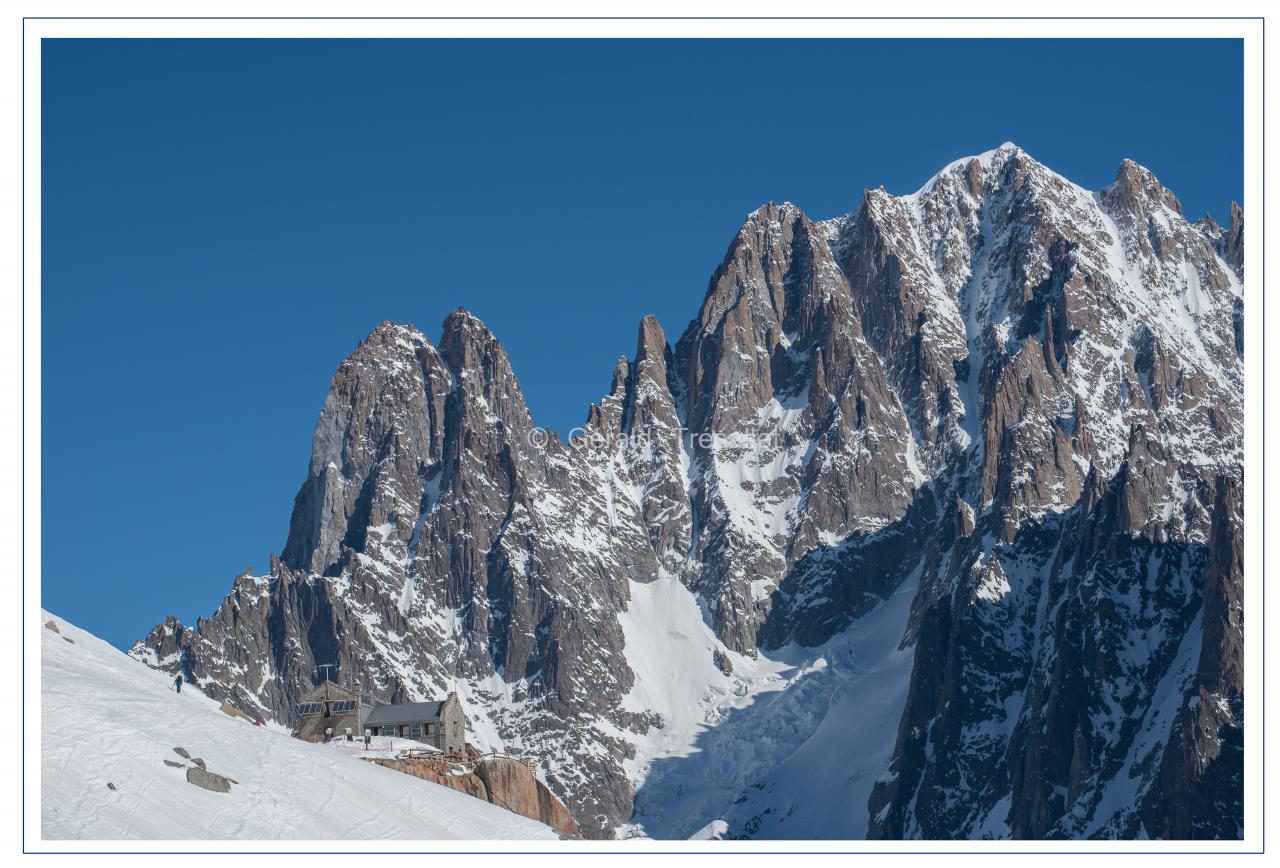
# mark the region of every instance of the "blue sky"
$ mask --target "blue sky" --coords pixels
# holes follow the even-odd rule
[[[44,41],[42,58],[43,172],[43,606],[124,647],[168,614],[209,615],[247,564],[260,572],[284,543],[294,494],[306,473],[312,429],[335,366],[380,320],[412,321],[434,340],[446,313],[462,304],[486,321],[507,347],[537,423],[564,431],[582,421],[589,403],[606,391],[615,359],[632,353],[639,318],[656,314],[673,342],[696,312],[710,275],[745,214],[767,200],[793,200],[816,219],[853,211],[867,186],[910,193],[948,161],[1011,141],[1091,190],[1107,185],[1125,156],[1149,166],[1181,199],[1187,214],[1224,214],[1242,190],[1242,56],[1239,42],[1213,41],[127,41]]]

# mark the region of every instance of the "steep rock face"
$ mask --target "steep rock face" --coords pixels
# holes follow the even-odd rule
[[[1232,202],[1230,208],[1230,219],[1228,228],[1224,229],[1208,214],[1194,225],[1208,238],[1221,258],[1233,269],[1237,277],[1243,282],[1244,276],[1243,211],[1239,204]],[[1239,298],[1234,306],[1233,315],[1235,330],[1236,348],[1238,355],[1243,355],[1243,299]]]
[[[499,757],[480,758],[471,771],[442,771],[437,763],[380,757],[369,761],[387,768],[454,789],[550,826],[566,838],[582,838],[579,827],[567,810],[542,782],[538,780],[522,761]]]
[[[362,549],[369,527],[395,526],[398,544],[406,544],[419,508],[415,491],[400,488],[405,478],[411,479],[439,462],[443,452],[445,401],[453,386],[453,375],[435,348],[417,331],[383,322],[338,369],[324,403],[313,440],[310,471],[297,499],[282,560],[292,568],[323,574],[339,563],[343,547]]]
[[[691,438],[689,459],[694,536],[691,558],[698,572],[691,585],[707,603],[716,631],[733,650],[754,652],[759,627],[770,612],[778,580],[807,552],[856,532],[879,528],[904,512],[919,477],[912,472],[910,431],[877,356],[870,349],[853,314],[850,287],[833,254],[830,227],[813,223],[791,204],[765,206],[750,215],[712,280],[700,315],[679,340],[676,350]]]
[[[482,758],[476,762],[474,775],[484,783],[491,802],[501,805],[522,815],[538,819],[569,837],[580,837],[576,823],[541,782],[537,780],[521,761],[504,758]]]
[[[589,837],[608,836],[627,820],[656,745],[677,756],[721,716],[723,696],[760,690],[773,663],[832,641],[908,587],[913,597],[898,648],[915,659],[900,688],[896,738],[875,786],[859,797],[857,833],[873,836],[1231,836],[1237,828],[1241,731],[1242,237],[1243,214],[1233,207],[1231,229],[1186,222],[1177,199],[1147,170],[1127,160],[1107,190],[1086,192],[1011,145],[953,163],[908,197],[870,190],[853,214],[815,222],[792,204],[767,204],[747,217],[710,282],[700,312],[672,348],[656,319],[641,321],[634,358],[618,360],[607,394],[589,408],[583,435],[568,442],[534,427],[506,350],[482,323],[462,309],[448,316],[435,343],[413,327],[383,323],[340,366],[323,406],[283,554],[263,577],[240,575],[222,606],[192,629],[166,619],[133,652],[251,713],[285,721],[323,663],[378,700],[422,699],[456,686],[465,700],[475,743],[537,755],[544,778]],[[694,641],[659,621],[636,625],[631,607],[641,588],[673,584],[698,605],[711,636],[662,671],[653,664],[664,646]],[[728,827],[731,835],[786,834],[756,814]],[[811,691],[797,675],[783,693]]]
[[[1143,168],[1127,162],[1094,207],[1068,185],[1044,180],[1039,169],[1004,174],[1003,183],[1024,181],[1005,211],[1036,184],[1054,214],[1042,220],[1024,215],[1016,223],[1020,235],[1036,241],[1016,259],[1027,276],[998,284],[1026,287],[1004,302],[1013,323],[1005,337],[1021,339],[1015,351],[1003,350],[999,376],[983,377],[992,388],[983,434],[981,471],[958,484],[981,509],[975,528],[916,598],[916,661],[890,770],[872,794],[870,835],[889,837],[1085,837],[1168,836],[1178,821],[1137,806],[1169,788],[1153,770],[1164,755],[1171,720],[1190,672],[1208,604],[1201,587],[1209,553],[1230,545],[1211,538],[1217,473],[1240,474],[1240,372],[1233,343],[1231,309],[1239,294],[1233,273],[1181,216],[1177,200]],[[1210,801],[1223,799],[1223,788],[1195,771],[1184,776],[1192,790],[1219,787]],[[1182,751],[1198,756],[1213,752],[1200,743]],[[1213,832],[1235,834],[1228,822]]]
[[[1243,747],[1243,651],[1241,647],[1243,607],[1243,527],[1239,482],[1225,477],[1218,480],[1212,530],[1207,547],[1203,591],[1203,631],[1198,663],[1191,684],[1179,696],[1180,701],[1162,757],[1156,785],[1150,788],[1138,810],[1137,824],[1154,836],[1167,839],[1234,838],[1242,837],[1244,752]]]
[[[648,540],[648,549],[637,539],[628,540],[638,561],[627,570],[632,579],[648,582],[660,570],[673,575],[681,573],[688,558],[692,525],[687,472],[687,439],[678,400],[682,388],[675,375],[673,356],[662,328],[655,318],[647,317],[640,323],[634,361],[619,359],[609,394],[589,410],[585,435],[578,448],[608,493],[610,509],[616,514],[618,508],[637,511]]]

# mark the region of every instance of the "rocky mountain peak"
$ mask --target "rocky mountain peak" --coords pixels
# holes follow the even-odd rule
[[[1215,241],[1222,235],[1224,231],[1222,227],[1210,213],[1205,213],[1194,225],[1211,240]],[[1233,208],[1237,207],[1234,202],[1232,204]]]
[[[670,404],[674,414],[674,393],[679,391],[679,386],[672,380],[674,357],[665,334],[657,319],[647,315],[642,320],[638,329],[637,344],[633,369],[632,398],[633,403],[651,403],[656,399],[664,404]],[[673,415],[667,422],[676,422]]]
[[[624,431],[626,416],[628,412],[628,392],[632,378],[632,365],[625,356],[620,356],[615,363],[610,382],[609,391],[600,401],[590,406],[585,427],[603,436],[607,437]]]
[[[1131,159],[1126,158],[1122,162],[1112,186],[1107,189],[1109,199],[1115,206],[1136,214],[1145,214],[1155,205],[1165,206],[1178,215],[1182,215],[1182,207],[1175,195],[1165,187],[1151,171]]]
[[[250,713],[288,722],[317,665],[330,663],[377,699],[426,699],[453,687],[467,705],[481,747],[520,745],[589,836],[607,836],[629,819],[656,823],[667,794],[703,788],[735,835],[791,835],[812,799],[770,813],[760,799],[784,796],[785,780],[824,779],[843,800],[839,831],[868,836],[1148,836],[1231,826],[1239,710],[1243,212],[1234,204],[1229,227],[1187,224],[1175,199],[1146,169],[1127,161],[1106,191],[1087,192],[1010,144],[953,162],[911,195],[869,189],[854,212],[817,222],[791,203],[767,203],[745,217],[674,349],[656,318],[640,320],[633,358],[620,357],[580,439],[537,438],[510,358],[490,329],[461,307],[447,317],[436,345],[414,327],[382,322],[339,366],[322,407],[284,553],[264,576],[240,575],[217,613],[192,628],[164,621],[134,651],[153,666],[187,675]],[[728,780],[681,779],[667,792],[660,781],[732,742],[752,745]],[[1178,789],[1203,800],[1192,819],[1160,799]],[[865,717],[876,735],[832,744],[821,733],[857,731]]]
[[[479,319],[460,306],[443,320],[440,354],[455,378],[460,395],[470,408],[469,419],[475,426],[482,427],[499,421],[512,431],[525,431],[532,425],[523,394],[505,349],[490,329]]]
[[[739,235],[761,228],[776,224],[780,225],[805,216],[802,210],[791,201],[777,202],[770,201],[763,204],[745,216],[743,227],[739,231]]]
[[[636,353],[637,364],[649,360],[656,362],[663,361],[671,353],[665,333],[655,316],[648,315],[642,319],[638,329]]]
[[[384,320],[377,324],[371,333],[361,343],[373,342],[378,343],[392,343],[399,339],[405,339],[418,344],[427,340],[424,334],[411,323],[400,324],[390,320]]]
[[[445,317],[441,328],[440,351],[450,368],[456,375],[468,370],[496,363],[510,367],[505,352],[497,338],[485,324],[463,307],[459,307]]]
[[[611,380],[609,396],[623,398],[628,383],[631,377],[632,367],[630,360],[625,356],[619,356],[615,364]]]
[[[1239,279],[1243,279],[1243,210],[1237,202],[1233,201],[1230,204],[1228,227],[1223,228],[1211,214],[1206,214],[1193,225],[1213,246],[1215,250],[1232,269]]]

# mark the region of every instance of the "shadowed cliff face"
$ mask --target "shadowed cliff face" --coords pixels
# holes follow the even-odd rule
[[[677,581],[695,600],[713,637],[700,649],[719,672],[832,640],[912,580],[914,597],[899,646],[913,653],[894,747],[856,827],[869,836],[1230,836],[1239,781],[1241,602],[1242,366],[1242,214],[1233,207],[1231,227],[1186,223],[1177,200],[1150,172],[1127,160],[1110,188],[1091,194],[1009,145],[952,164],[910,197],[869,190],[852,214],[815,222],[792,204],[766,205],[749,215],[711,279],[700,311],[673,347],[654,318],[640,322],[634,354],[616,363],[607,394],[588,409],[583,436],[567,442],[534,427],[507,352],[483,323],[459,308],[434,342],[413,326],[382,323],[339,367],[323,405],[283,553],[265,576],[239,576],[220,609],[191,629],[167,619],[133,653],[255,713],[286,721],[321,663],[380,700],[420,699],[460,687],[478,744],[515,745],[539,758],[545,778],[588,836],[606,836],[629,818],[649,746],[716,720],[672,721],[645,704],[654,667],[636,662],[671,639],[662,622],[621,629],[638,584]],[[746,816],[730,834],[786,834],[766,821]]]

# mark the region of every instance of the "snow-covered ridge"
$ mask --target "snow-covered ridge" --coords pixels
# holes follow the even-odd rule
[[[276,726],[259,727],[219,711],[219,704],[191,686],[177,695],[171,677],[132,659],[92,635],[45,611],[38,628],[42,636],[41,725],[41,830],[43,839],[305,840],[310,839],[558,839],[551,828],[450,789],[370,764],[329,748],[295,740]],[[210,771],[234,780],[228,793],[213,792],[188,783],[185,768],[193,763],[174,751],[175,746],[204,761]],[[58,632],[42,626],[52,620]]]

